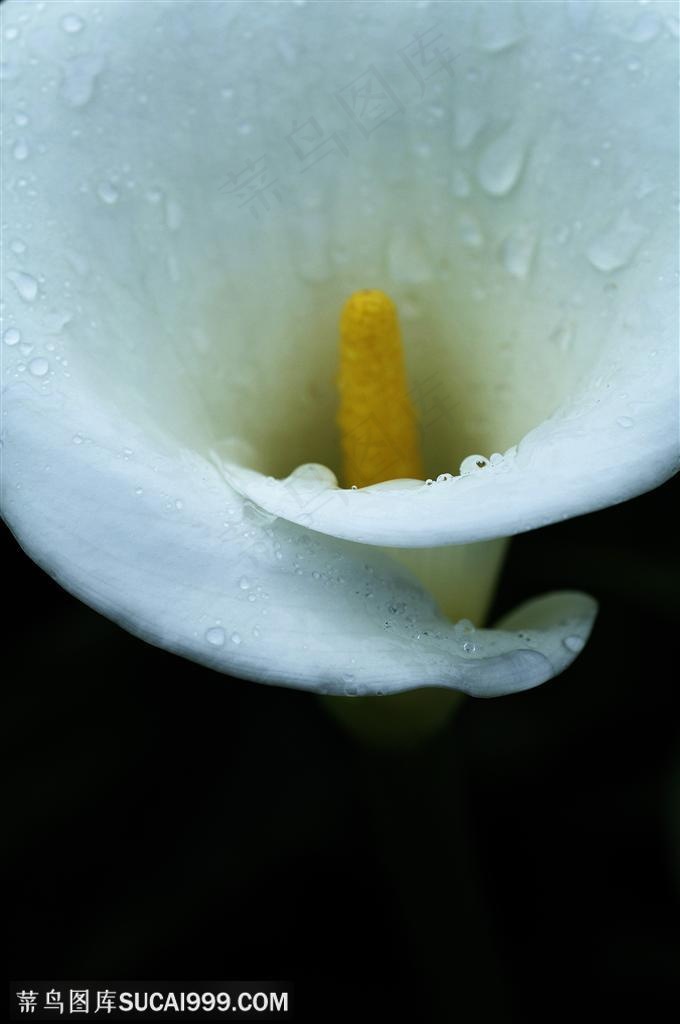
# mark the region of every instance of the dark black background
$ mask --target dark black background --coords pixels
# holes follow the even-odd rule
[[[446,730],[418,753],[370,753],[342,731],[313,695],[232,680],[139,642],[73,599],[28,560],[5,532],[6,600],[4,649],[13,789],[10,810],[10,970],[13,977],[287,979],[295,985],[298,1021],[373,1020],[539,1022],[636,1013],[641,1020],[667,1020],[677,995],[680,771],[677,763],[678,550],[674,520],[678,480],[626,504],[514,539],[493,615],[536,593],[563,588],[585,589],[601,600],[601,611],[591,643],[568,672],[537,690],[495,701],[467,701]]]

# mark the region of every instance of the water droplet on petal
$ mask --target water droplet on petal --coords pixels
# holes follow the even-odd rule
[[[177,231],[181,226],[183,219],[183,211],[180,205],[174,200],[167,200],[165,210],[165,218],[168,229],[172,231]]]
[[[97,78],[104,67],[104,61],[101,56],[93,54],[84,54],[70,58],[63,66],[63,79],[60,90],[60,96],[68,106],[77,109],[85,106],[92,98]]]
[[[26,251],[26,245],[23,241],[19,239],[15,239],[10,243],[10,247],[12,251],[16,254],[20,255]]]
[[[49,362],[43,357],[36,357],[28,365],[29,372],[36,377],[43,377],[49,372]]]
[[[250,581],[247,577],[244,576],[239,579],[239,585],[240,589],[245,591],[249,590],[250,586],[251,586]]]
[[[106,181],[99,184],[97,188],[97,194],[102,201],[108,205],[113,205],[118,201],[119,193],[115,186],[110,181]]]
[[[15,142],[12,152],[14,159],[21,161],[25,160],[29,155],[29,148],[25,140],[21,139]]]
[[[513,276],[521,280],[526,278],[531,267],[536,241],[536,236],[532,229],[522,226],[515,229],[504,241],[501,250],[501,258],[506,271]]]
[[[459,218],[458,225],[459,235],[463,244],[470,248],[477,249],[481,248],[484,244],[484,236],[477,220],[471,214],[465,214]]]
[[[53,312],[46,315],[44,319],[44,327],[47,332],[51,334],[60,334],[64,326],[72,320],[73,314],[67,311],[61,312]]]
[[[585,645],[585,639],[575,635],[570,635],[563,639],[563,646],[569,651],[576,654],[581,652]]]
[[[290,39],[284,36],[279,36],[276,43],[277,49],[284,63],[289,67],[293,67],[297,61],[297,50]]]
[[[561,353],[567,353],[570,349],[572,344],[574,333],[573,326],[569,323],[561,323],[551,333],[548,340],[555,345]]]
[[[3,342],[9,346],[13,346],[19,343],[21,339],[21,333],[17,328],[11,327],[6,329],[3,335]]]
[[[626,266],[631,260],[647,233],[646,229],[632,219],[628,211],[624,211],[615,222],[610,223],[601,236],[592,241],[587,250],[587,256],[591,264],[598,270],[602,272],[610,272]]]
[[[478,20],[477,27],[477,32],[480,48],[489,53],[499,53],[517,44],[522,38],[524,31],[516,5],[512,0],[506,0],[506,3],[480,4],[477,9]]]
[[[7,274],[9,280],[13,283],[21,298],[28,302],[34,301],[38,293],[38,283],[34,277],[27,273],[22,271],[12,271]]]
[[[451,190],[454,196],[458,198],[464,198],[470,195],[471,189],[469,179],[461,169],[457,168],[452,172],[451,183]]]
[[[478,108],[474,107],[465,107],[461,106],[456,108],[454,115],[454,140],[457,148],[462,150],[470,146],[485,124],[485,118]]]
[[[639,16],[627,34],[627,38],[634,42],[641,43],[645,43],[650,41],[655,38],[661,28],[659,19],[655,13],[650,11],[644,13]]]
[[[81,31],[85,24],[82,18],[75,14],[70,13],[63,16],[60,23],[63,30],[64,31],[69,34],[75,34]]]
[[[230,637],[231,642],[236,645],[238,645],[242,642],[242,638],[238,632],[233,632]]]
[[[20,73],[20,68],[17,62],[13,61],[2,61],[0,64],[0,80],[13,80],[18,78]]]
[[[567,0],[567,13],[569,21],[575,30],[580,31],[586,28],[592,16],[593,10],[593,0]]]
[[[462,476],[471,474],[484,469],[489,464],[489,460],[483,456],[478,454],[474,454],[465,458],[461,463],[459,473]]]
[[[449,473],[443,473],[438,475],[435,482],[440,483],[447,482],[454,479],[453,475]]]
[[[525,157],[525,146],[514,130],[510,128],[488,145],[482,154],[478,167],[478,179],[481,186],[489,195],[501,197],[509,193],[519,180]]]
[[[634,420],[631,418],[626,416],[622,416],[617,419],[617,423],[620,427],[625,428],[631,428],[634,424]]]
[[[222,646],[225,641],[225,634],[224,629],[216,626],[208,629],[205,634],[206,641],[213,646]]]

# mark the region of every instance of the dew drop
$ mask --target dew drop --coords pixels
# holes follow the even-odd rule
[[[508,194],[518,182],[522,169],[525,157],[525,147],[512,127],[489,144],[482,154],[478,166],[478,179],[481,186],[489,195],[500,197]]]
[[[614,222],[610,224],[601,236],[592,241],[587,250],[587,256],[591,264],[598,270],[605,273],[622,268],[629,263],[647,233],[641,225],[633,221],[627,210]]]
[[[284,64],[290,67],[296,66],[297,58],[297,51],[294,45],[290,39],[284,36],[280,36],[277,41],[276,46]]]
[[[43,377],[49,372],[49,362],[43,357],[35,357],[28,365],[29,372],[36,377]]]
[[[501,250],[501,257],[503,265],[509,274],[521,280],[526,279],[531,267],[536,241],[535,233],[527,227],[517,227],[504,241]]]
[[[101,182],[97,188],[97,194],[102,201],[108,205],[113,205],[118,201],[119,193],[115,186],[109,181]]]
[[[64,31],[69,34],[75,34],[81,31],[84,26],[84,20],[75,14],[70,13],[63,16],[60,23],[63,30]]]
[[[656,37],[660,29],[660,23],[656,14],[652,12],[645,12],[639,16],[628,33],[628,38],[632,41],[638,43],[647,43]]]
[[[96,54],[83,54],[71,58],[64,64],[63,71],[64,75],[60,90],[60,96],[67,105],[75,109],[85,107],[92,97],[97,79],[104,67],[104,59]]]
[[[9,346],[13,346],[19,343],[21,339],[21,333],[16,327],[11,327],[4,330],[3,339],[4,343]]]
[[[624,416],[618,418],[616,422],[620,427],[625,428],[630,428],[635,424],[632,418]]]
[[[470,195],[471,189],[470,183],[468,177],[460,168],[456,168],[452,173],[451,182],[451,191],[456,198],[464,198]]]
[[[454,114],[454,140],[457,148],[462,150],[469,147],[484,126],[485,122],[485,118],[478,108],[474,107],[464,107],[462,106],[457,108]]]
[[[484,469],[489,464],[489,460],[483,456],[478,454],[474,454],[465,458],[461,463],[459,473],[462,476],[471,474]]]
[[[15,142],[12,152],[14,159],[21,161],[25,160],[29,155],[29,149],[25,140],[21,139]]]
[[[499,53],[517,44],[525,33],[515,4],[510,0],[509,2],[486,5],[479,5],[477,12],[478,16],[477,33],[480,48],[489,53]]]
[[[437,483],[441,483],[450,481],[450,480],[454,479],[451,473],[444,473],[437,476],[436,481]]]
[[[584,30],[588,25],[592,16],[593,10],[593,0],[567,0],[567,13],[569,21],[575,30],[580,31]]]
[[[666,26],[673,36],[677,39],[680,35],[680,19],[675,14],[669,14],[665,21]]]
[[[239,579],[239,588],[244,591],[249,590],[251,585],[250,580],[244,576]]]
[[[81,435],[79,434],[75,434],[72,439],[72,443],[76,445],[79,445],[83,443],[83,439]]]
[[[66,310],[61,312],[53,312],[46,315],[44,319],[44,329],[50,334],[60,334],[64,326],[72,320],[72,314]]]
[[[571,349],[574,333],[573,326],[569,323],[561,323],[551,333],[548,340],[555,345],[559,351],[566,354]]]
[[[230,637],[231,642],[236,645],[240,645],[242,641],[241,635],[237,632],[233,632]]]
[[[465,641],[462,646],[462,650],[466,653],[474,653],[477,649],[476,644],[470,641]]]
[[[569,651],[576,654],[582,651],[585,645],[585,639],[575,635],[570,635],[563,639],[563,646]]]
[[[183,211],[180,205],[174,200],[167,200],[165,210],[165,222],[169,230],[176,231],[180,228],[183,220]]]
[[[484,244],[484,236],[480,227],[476,219],[471,214],[465,214],[458,220],[458,227],[459,235],[463,244],[470,248],[477,249],[481,248]]]
[[[20,73],[19,65],[15,62],[11,61],[2,61],[0,64],[0,80],[13,80],[18,78]]]
[[[208,643],[213,646],[222,646],[225,641],[225,633],[223,628],[216,626],[208,629],[205,634],[205,638]]]
[[[18,292],[21,298],[28,302],[33,302],[37,296],[38,292],[38,284],[35,278],[23,271],[10,271],[7,276],[14,285]]]
[[[14,239],[10,244],[11,249],[15,254],[19,255],[25,252],[27,247],[23,241],[19,239]]]

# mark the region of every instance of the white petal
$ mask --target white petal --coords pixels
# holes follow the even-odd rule
[[[5,416],[4,514],[26,551],[69,590],[145,639],[239,676],[336,692],[444,685],[486,695],[535,685],[564,668],[593,621],[589,599],[574,596],[526,641],[511,631],[479,631],[477,651],[462,652],[460,638],[417,586],[378,551],[319,536],[319,531],[378,544],[418,546],[501,536],[626,498],[660,482],[673,470],[676,451],[669,183],[672,160],[667,123],[673,49],[665,27],[641,44],[628,31],[632,8],[598,4],[585,37],[559,4],[534,5],[499,25],[479,17],[477,4],[440,6],[436,19],[461,61],[453,83],[442,68],[440,100],[426,107],[410,53],[414,32],[430,31],[432,15],[418,5],[341,5],[81,3],[79,32],[67,28],[72,4],[5,3],[0,13],[21,28],[6,55],[5,121],[18,129],[4,152],[7,330],[4,366]],[[252,467],[283,476],[299,462],[333,462],[335,318],[347,291],[368,284],[392,291],[404,313],[416,384],[449,380],[455,411],[432,424],[429,456],[446,473],[469,451],[498,452],[524,437],[517,454],[467,477],[402,491],[399,484],[356,492],[272,484]],[[256,218],[235,194],[234,177],[264,154],[280,183]],[[312,118],[344,147],[309,169],[301,165],[287,127]],[[352,105],[356,82],[371,71],[396,100],[394,113],[376,128]],[[615,124],[606,174],[596,175],[590,163],[609,124]],[[574,71],[570,42],[587,50],[591,88]],[[265,519],[231,484],[298,525]],[[644,57],[644,76],[627,69],[634,53]],[[413,623],[394,612],[402,603],[412,607]],[[234,478],[235,457],[251,467]]]
[[[446,686],[479,696],[493,696],[536,686],[563,670],[580,651],[589,634],[595,612],[593,600],[581,594],[553,595],[528,604],[501,630],[478,630],[448,621],[408,572],[373,548],[325,538],[283,521],[272,521],[230,492],[210,464],[186,451],[180,459],[143,449],[144,439],[121,430],[121,424],[83,406],[66,411],[48,399],[16,390],[10,398],[5,512],[9,524],[28,553],[68,590],[143,639],[218,669],[244,678],[338,694],[389,693],[422,686]],[[96,427],[94,439],[76,433],[76,424],[88,421]],[[40,463],[31,454],[37,444],[44,453]]]

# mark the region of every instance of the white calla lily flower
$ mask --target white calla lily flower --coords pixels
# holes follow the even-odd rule
[[[377,694],[438,685],[485,697],[533,687],[563,670],[585,645],[596,605],[582,593],[553,594],[529,603],[489,630],[444,615],[483,617],[508,536],[626,500],[666,481],[678,465],[673,117],[676,42],[673,4],[599,3],[31,3],[4,3],[4,162],[4,517],[26,552],[70,592],[148,642],[242,678],[338,694]],[[336,390],[336,318],[347,295],[364,286],[389,291],[401,312],[409,373],[421,417],[424,456],[434,481],[394,481],[354,490],[337,485]]]

